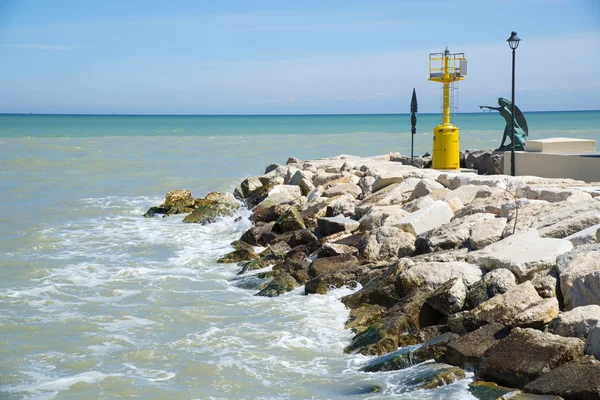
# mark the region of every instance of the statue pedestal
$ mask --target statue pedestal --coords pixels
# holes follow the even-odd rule
[[[526,144],[526,151],[529,152],[558,153],[571,153],[594,152],[596,151],[596,141],[588,139],[564,138],[545,138],[547,139],[528,140]]]

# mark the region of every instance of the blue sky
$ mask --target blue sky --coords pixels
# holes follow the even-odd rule
[[[506,41],[513,29],[523,39],[516,53],[516,103],[525,111],[600,109],[600,0],[480,0],[310,1],[247,1],[57,0],[0,0],[0,112],[69,113],[196,114],[400,113],[407,113],[413,86],[417,89],[421,112],[440,112],[442,85],[428,81],[428,53],[443,51],[447,45],[451,52],[464,52],[469,63],[467,79],[459,84],[459,112],[478,111],[477,104],[494,104],[499,96],[510,98],[511,72],[511,52]]]

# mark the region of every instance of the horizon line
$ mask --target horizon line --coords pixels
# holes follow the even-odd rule
[[[173,114],[131,113],[48,113],[6,112],[0,112],[0,115],[5,116],[11,115],[16,116],[25,116],[29,115],[34,116],[169,116],[176,117],[180,116],[211,117],[255,117],[278,116],[380,116],[405,115],[410,116],[411,112],[403,113],[313,113],[303,113],[291,114],[287,113],[259,114]],[[582,109],[580,110],[556,110],[552,111],[548,110],[522,111],[524,114],[529,113],[544,113],[567,112],[598,112],[600,109]],[[454,115],[467,114],[484,114],[493,113],[493,111],[460,112]],[[422,113],[417,113],[417,115],[441,115],[441,112],[424,112]]]

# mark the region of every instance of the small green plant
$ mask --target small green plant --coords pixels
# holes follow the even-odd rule
[[[523,180],[521,179],[513,190],[511,190],[510,180],[507,177],[505,181],[506,185],[506,186],[504,190],[511,196],[514,202],[515,208],[515,215],[512,234],[514,234],[515,233],[518,221],[518,215],[520,206],[518,202],[519,196],[519,190],[521,186]]]

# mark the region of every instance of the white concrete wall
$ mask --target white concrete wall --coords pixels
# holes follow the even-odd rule
[[[515,173],[517,176],[530,175],[551,178],[568,178],[587,181],[585,182],[600,182],[600,153],[576,154],[536,153],[532,152],[515,152]],[[511,152],[504,152],[504,173],[510,176],[511,166]],[[590,157],[590,155],[595,155],[595,157]]]

